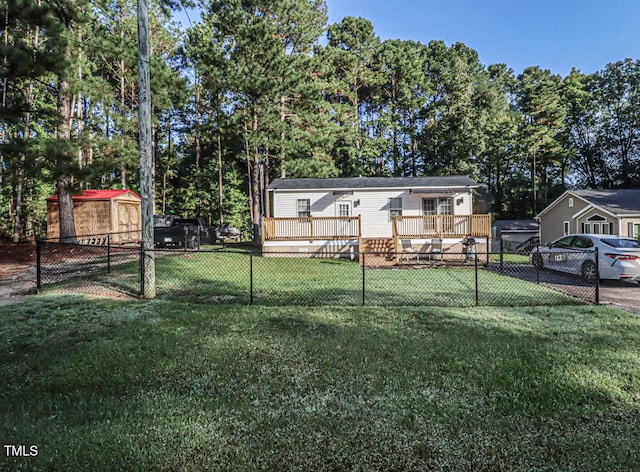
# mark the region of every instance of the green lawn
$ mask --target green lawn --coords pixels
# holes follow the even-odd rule
[[[502,256],[502,262],[510,264],[530,264],[529,255],[516,254],[504,253]],[[499,263],[501,259],[500,254],[491,254],[490,260],[495,263]]]
[[[358,262],[345,259],[294,257],[250,257],[248,253],[230,252],[174,252],[158,251],[156,255],[156,283],[158,296],[163,299],[207,303],[217,302],[282,306],[294,304],[318,305],[367,306],[515,306],[581,304],[585,301],[541,285],[497,272],[498,264],[492,265],[497,270],[485,270],[480,266],[477,282],[478,290],[476,299],[476,276],[473,265],[454,267],[405,266],[390,268],[367,268],[364,274]],[[106,263],[89,273],[77,273],[75,278],[54,284],[46,284],[44,289],[59,288],[72,291],[79,283],[93,282],[99,287],[103,286],[136,294],[140,288],[139,264],[138,260],[127,263],[112,263],[110,275],[106,271]],[[577,294],[584,299],[593,300],[595,296],[593,287],[587,287]],[[512,267],[527,269],[524,265],[518,265]]]
[[[37,458],[0,458],[0,470],[301,470],[546,470],[607,471],[640,470],[640,317],[610,307],[572,306],[526,308],[406,308],[212,305],[166,301],[126,302],[44,295],[0,307],[0,436],[3,444],[37,445]]]
[[[233,253],[190,253],[166,255],[156,259],[157,288],[159,296],[166,299],[211,302],[230,302],[249,303],[251,296],[251,269],[253,273],[253,301],[257,304],[286,305],[295,304],[320,305],[362,305],[364,283],[364,304],[377,306],[474,306],[476,302],[476,281],[473,266],[458,268],[403,268],[367,269],[363,276],[361,264],[347,260],[307,258],[255,257],[251,261],[248,255]],[[480,270],[478,280],[478,304],[496,306],[561,305],[583,303],[582,301],[540,285],[490,271]]]

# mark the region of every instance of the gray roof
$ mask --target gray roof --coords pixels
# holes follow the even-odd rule
[[[305,190],[318,189],[322,190],[343,189],[349,189],[401,188],[466,187],[475,188],[479,185],[467,176],[450,176],[448,177],[366,177],[344,178],[294,178],[276,179],[267,187],[271,190]]]
[[[640,213],[640,189],[620,189],[616,190],[581,190],[570,192],[586,200],[590,203],[598,206],[616,215],[633,214]]]
[[[537,220],[497,220],[494,225],[498,231],[505,232],[536,232],[539,230],[540,224]]]

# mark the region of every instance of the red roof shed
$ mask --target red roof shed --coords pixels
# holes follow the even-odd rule
[[[141,237],[141,197],[130,190],[110,189],[108,190],[85,190],[72,196],[74,205],[74,216],[77,236],[80,240],[85,239],[110,236],[111,242],[116,243],[140,241]],[[47,238],[59,239],[59,224],[58,195],[47,198]]]

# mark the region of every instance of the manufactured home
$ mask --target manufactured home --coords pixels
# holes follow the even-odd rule
[[[473,213],[473,191],[479,185],[467,176],[445,177],[361,177],[355,178],[279,179],[272,182],[267,189],[270,193],[271,217],[262,219],[263,254],[272,256],[279,252],[292,252],[312,255],[380,251],[398,253],[403,251],[428,252],[439,250],[461,251],[463,240],[468,237],[474,237],[480,250],[487,249],[491,235],[491,215]]]

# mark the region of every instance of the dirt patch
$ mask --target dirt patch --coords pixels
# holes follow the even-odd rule
[[[18,267],[22,267],[30,265],[35,265],[36,261],[36,246],[35,242],[31,242],[15,243],[4,240],[0,240],[0,280],[14,274]]]
[[[14,243],[10,241],[0,240],[0,299],[4,299],[9,298],[35,290],[36,282],[36,247],[35,242]]]
[[[13,303],[20,300],[26,296],[35,293],[36,287],[36,242],[15,243],[5,240],[0,240],[0,304]],[[77,283],[72,289],[62,289],[52,292],[60,294],[80,294],[90,297],[126,300],[132,300],[136,299],[129,294],[104,284],[87,282]],[[45,258],[48,263],[55,262],[63,263],[67,260],[74,260],[78,253],[91,256],[105,253],[104,248],[97,248],[56,246],[46,252]]]

